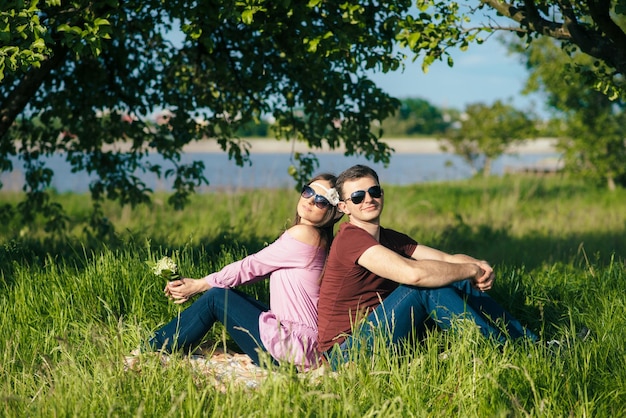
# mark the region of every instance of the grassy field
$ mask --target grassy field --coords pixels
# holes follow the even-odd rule
[[[278,417],[290,416],[549,417],[617,417],[626,415],[626,191],[611,193],[559,178],[496,178],[484,180],[385,187],[386,199],[383,225],[407,231],[420,242],[452,252],[464,252],[490,261],[499,276],[492,295],[544,340],[559,339],[564,343],[559,350],[517,341],[500,347],[479,337],[472,327],[460,333],[435,333],[397,353],[381,346],[373,359],[360,361],[334,375],[297,375],[287,368],[271,372],[265,382],[255,389],[234,386],[219,392],[181,358],[173,355],[164,367],[157,357],[144,359],[140,371],[125,371],[122,358],[180,309],[162,297],[163,284],[153,276],[145,262],[174,253],[185,276],[200,277],[273,241],[290,222],[298,195],[290,189],[198,194],[184,212],[173,212],[163,203],[168,196],[158,195],[151,207],[123,208],[107,203],[104,211],[116,228],[115,237],[101,242],[85,232],[80,223],[89,216],[89,198],[77,195],[60,195],[55,197],[68,211],[74,225],[66,236],[48,236],[36,222],[25,226],[10,208],[20,196],[0,193],[0,387],[0,415],[8,417],[88,416],[153,417],[247,416]],[[248,292],[267,298],[266,283],[245,288]],[[593,331],[584,342],[575,336],[585,326]],[[211,338],[219,339],[222,331],[217,327]]]

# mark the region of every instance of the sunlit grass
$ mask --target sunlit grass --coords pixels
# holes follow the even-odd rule
[[[143,357],[140,371],[124,371],[123,358],[155,329],[180,310],[162,296],[163,283],[151,273],[144,261],[174,254],[184,275],[200,277],[256,250],[277,237],[290,222],[297,197],[295,191],[259,190],[242,193],[213,193],[194,196],[186,211],[174,212],[163,203],[168,196],[158,196],[152,207],[120,208],[108,203],[104,212],[116,226],[116,238],[106,242],[87,241],[78,225],[70,237],[52,237],[39,230],[38,225],[20,225],[7,218],[0,226],[0,386],[1,416],[276,416],[443,416],[578,416],[617,417],[626,414],[626,327],[626,277],[625,264],[626,194],[622,191],[610,193],[560,179],[508,179],[386,187],[385,225],[410,232],[419,241],[451,251],[466,252],[492,261],[499,276],[492,295],[544,340],[556,338],[564,343],[559,350],[517,341],[500,347],[482,339],[471,326],[459,333],[433,331],[426,339],[395,351],[380,345],[374,357],[364,357],[333,374],[321,376],[296,375],[286,368],[270,374],[266,382],[256,389],[232,387],[222,394],[177,355],[164,367],[157,356]],[[73,218],[87,217],[89,203],[85,196],[58,195]],[[246,288],[261,298],[267,298],[266,283]],[[585,325],[593,331],[585,342],[575,336]],[[1,195],[0,204],[17,201],[14,197]],[[211,338],[222,338],[218,326]]]

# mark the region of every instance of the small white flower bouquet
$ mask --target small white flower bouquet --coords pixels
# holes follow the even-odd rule
[[[156,262],[146,261],[147,264],[151,267],[153,272],[156,276],[161,277],[169,281],[177,279],[179,277],[177,264],[173,260],[173,259],[167,256],[165,256]]]

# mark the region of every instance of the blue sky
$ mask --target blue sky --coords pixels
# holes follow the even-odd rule
[[[523,96],[521,93],[528,75],[518,56],[508,55],[505,47],[494,36],[481,45],[473,44],[464,52],[457,50],[453,52],[454,66],[450,67],[444,62],[436,61],[425,75],[421,69],[421,61],[408,62],[403,73],[399,72],[372,75],[373,81],[385,91],[397,98],[422,98],[434,105],[443,108],[448,107],[462,110],[467,104],[479,102],[490,105],[496,100],[510,103],[520,110],[532,108],[535,112],[545,115],[545,110],[538,95]]]

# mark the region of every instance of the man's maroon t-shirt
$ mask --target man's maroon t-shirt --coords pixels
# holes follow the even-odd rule
[[[377,276],[356,263],[363,253],[372,246],[380,244],[404,256],[411,257],[417,246],[417,242],[406,235],[392,230],[380,227],[380,243],[363,229],[346,222],[342,224],[332,244],[322,280],[318,305],[318,338],[320,351],[326,351],[336,343],[340,344],[351,331],[352,324],[361,319],[377,306],[397,287],[399,283]]]

